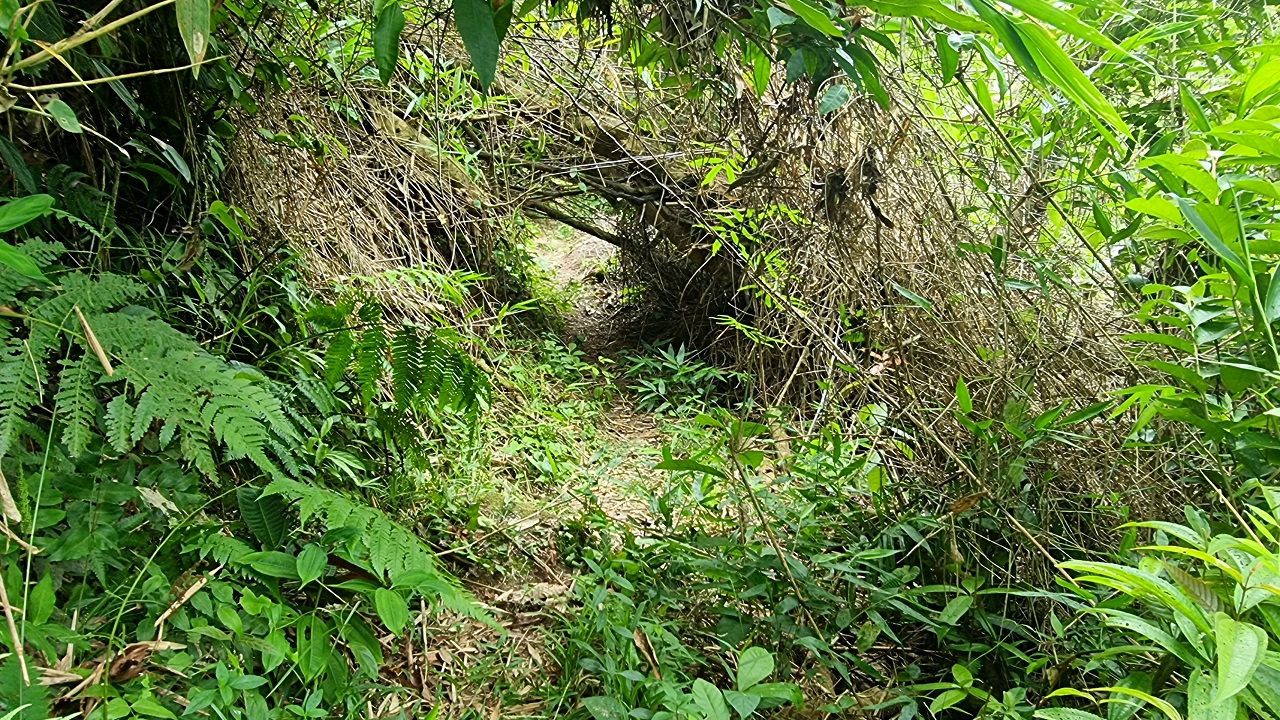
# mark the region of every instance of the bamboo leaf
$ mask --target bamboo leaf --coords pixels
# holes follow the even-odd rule
[[[1112,41],[1096,29],[1067,12],[1043,0],[1003,0],[1009,5],[1032,17],[1064,32],[1124,56],[1129,56],[1128,52]]]
[[[378,13],[373,36],[374,54],[380,80],[384,85],[389,81],[398,63],[400,38],[405,24],[405,18],[399,2],[392,2],[383,6]]]
[[[1249,277],[1244,262],[1236,252],[1230,247],[1223,240],[1204,218],[1193,203],[1182,197],[1175,197],[1175,201],[1185,218],[1200,235],[1218,257],[1222,259],[1237,275],[1242,281]]]
[[[198,77],[201,66],[207,52],[211,28],[211,12],[209,0],[175,0],[175,11],[179,32],[192,64],[193,76]]]
[[[454,0],[453,5],[457,27],[483,89],[487,93],[496,76],[500,40],[495,24],[490,4],[485,0]]]

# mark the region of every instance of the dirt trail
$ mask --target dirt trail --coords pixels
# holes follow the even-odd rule
[[[565,335],[567,340],[578,341],[589,357],[594,358],[611,350],[618,331],[616,316],[622,305],[620,291],[609,282],[607,271],[617,255],[617,248],[599,239],[559,224],[547,225],[535,241],[534,249],[541,262],[547,269],[556,291],[573,304],[565,318]]]

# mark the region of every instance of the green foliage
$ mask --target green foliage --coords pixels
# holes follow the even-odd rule
[[[633,380],[639,408],[648,412],[684,415],[705,410],[720,398],[740,390],[748,383],[749,377],[742,373],[729,372],[695,359],[683,345],[676,348],[669,345],[663,347],[648,347],[647,352],[633,354],[626,358],[626,375]]]
[[[1105,686],[1077,694],[1104,706],[1147,703],[1160,709],[1184,707],[1190,718],[1235,717],[1239,711],[1258,717],[1280,717],[1280,669],[1266,648],[1280,637],[1280,594],[1275,590],[1280,564],[1265,538],[1274,538],[1277,531],[1275,492],[1268,488],[1262,491],[1267,505],[1247,507],[1249,522],[1240,535],[1213,534],[1203,513],[1189,506],[1186,524],[1150,521],[1131,524],[1130,528],[1152,532],[1154,544],[1137,548],[1126,562],[1071,561],[1063,564],[1082,585],[1099,586],[1125,600],[1121,602],[1080,589],[1081,595],[1092,603],[1092,610],[1112,632],[1090,667],[1103,676]]]
[[[263,491],[267,497],[281,496],[297,503],[300,524],[304,527],[314,518],[320,519],[327,528],[343,539],[341,546],[349,562],[356,563],[373,573],[378,579],[428,596],[443,609],[489,624],[495,623],[455,581],[436,567],[433,554],[415,534],[389,518],[382,512],[330,490],[282,478],[274,482]]]

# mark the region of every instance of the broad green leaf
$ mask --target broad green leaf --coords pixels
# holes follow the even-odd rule
[[[629,720],[629,711],[620,701],[612,697],[602,696],[583,698],[583,705],[595,720]]]
[[[1136,198],[1128,200],[1124,205],[1129,209],[1176,224],[1182,223],[1183,219],[1177,207],[1173,202],[1162,196],[1155,196],[1147,198]]]
[[[1171,583],[1151,573],[1137,568],[1111,563],[1084,561],[1067,561],[1060,564],[1064,569],[1092,573],[1087,581],[1100,583],[1140,599],[1155,601],[1175,611],[1175,619],[1186,619],[1203,633],[1212,633],[1212,625],[1203,610]]]
[[[850,43],[845,46],[844,50],[851,58],[867,90],[876,100],[879,105],[886,110],[890,108],[891,101],[881,82],[878,62],[870,52],[857,43]]]
[[[331,638],[331,629],[325,621],[315,615],[305,615],[298,618],[295,626],[297,650],[296,663],[304,679],[309,682],[315,679],[327,668],[333,652],[333,646]]]
[[[51,284],[50,280],[44,275],[36,263],[28,256],[17,248],[0,239],[0,264],[24,276],[46,284]]]
[[[157,700],[153,697],[143,697],[131,703],[132,712],[143,717],[160,718],[168,720],[176,720],[177,716]]]
[[[1096,688],[1099,692],[1109,692],[1139,699],[1156,707],[1170,720],[1183,720],[1182,716],[1172,704],[1165,700],[1156,697],[1145,691],[1131,687],[1119,686]]]
[[[191,62],[193,75],[197,77],[207,52],[211,29],[211,10],[209,0],[176,0],[175,7],[178,29]]]
[[[374,592],[374,602],[377,613],[384,625],[396,635],[400,635],[409,621],[409,609],[406,601],[400,593],[384,588],[377,588]]]
[[[1187,687],[1188,720],[1234,720],[1237,712],[1237,703],[1235,698],[1227,698],[1225,702],[1217,702],[1214,698],[1216,691],[1214,679],[1197,667],[1189,679]]]
[[[729,710],[722,693],[718,688],[705,680],[699,678],[694,681],[691,690],[693,701],[702,712],[707,720],[730,720]]]
[[[270,577],[294,580],[298,579],[296,560],[292,555],[277,551],[267,551],[263,552],[250,553],[239,558],[239,563],[248,565],[258,572]]]
[[[339,627],[342,636],[357,662],[361,671],[369,677],[376,678],[384,661],[384,656],[381,646],[371,628],[360,617],[352,617]]]
[[[41,579],[30,592],[23,618],[24,622],[29,623],[34,626],[44,625],[51,617],[56,604],[56,600],[53,587],[53,578],[52,573],[45,572]]]
[[[763,681],[771,675],[774,670],[774,659],[768,651],[760,647],[749,647],[743,651],[739,659],[737,674],[737,690],[745,691]]]
[[[833,22],[825,10],[807,0],[786,0],[788,6],[799,18],[812,28],[826,35],[837,37],[844,37],[844,33]]]
[[[973,596],[963,595],[952,599],[948,603],[940,613],[938,617],[938,622],[944,625],[955,625],[968,611],[972,607],[974,600]]]
[[[1203,168],[1198,161],[1181,155],[1170,154],[1148,157],[1139,163],[1139,167],[1145,167],[1158,166],[1166,169],[1181,179],[1210,201],[1216,201],[1220,193],[1220,189],[1216,178]]]
[[[397,66],[399,57],[400,36],[405,26],[405,17],[400,4],[397,0],[383,6],[377,16],[373,37],[374,55],[380,81],[385,84],[389,81]]]
[[[24,197],[10,201],[0,207],[0,232],[8,232],[48,213],[54,203],[54,198],[45,194]]]
[[[1011,19],[1006,16],[989,0],[965,0],[968,5],[978,14],[994,34],[1008,53],[1031,79],[1042,83],[1044,78],[1033,55],[1029,51],[1021,34]]]
[[[488,0],[452,0],[458,30],[483,88],[487,93],[496,76],[500,40],[494,22],[491,6]]]
[[[798,686],[794,684],[774,682],[775,683],[764,683],[754,686],[745,692],[761,698],[763,707],[774,707],[788,703],[799,706],[803,703],[803,697]]]
[[[1267,322],[1274,322],[1280,318],[1280,264],[1277,264],[1271,275],[1264,304],[1264,316]]]
[[[753,714],[761,702],[761,698],[755,695],[734,690],[725,690],[724,695],[727,702],[738,714],[740,718],[744,720]]]
[[[311,543],[302,550],[297,559],[297,570],[300,582],[303,586],[322,577],[328,564],[328,554],[318,545]]]
[[[83,128],[79,122],[75,112],[69,105],[60,99],[56,98],[46,103],[45,108],[53,118],[59,127],[65,131],[75,134],[79,134],[83,132]]]
[[[1221,128],[1214,128],[1209,134],[1230,141],[1259,152],[1272,158],[1280,158],[1280,139],[1253,132],[1231,132],[1225,131]],[[1235,147],[1229,149],[1229,153],[1240,154]],[[1249,153],[1245,155],[1252,160],[1256,155]]]
[[[775,30],[779,27],[791,24],[797,21],[795,17],[776,7],[770,6],[766,12],[771,31]]]
[[[953,688],[942,693],[931,702],[929,708],[930,712],[936,715],[942,711],[955,706],[967,698],[968,694],[965,690]]]
[[[1123,339],[1132,342],[1141,342],[1157,344],[1175,349],[1187,355],[1192,355],[1195,351],[1194,343],[1186,339],[1171,335],[1155,333],[1133,333],[1125,335]]]
[[[973,412],[972,398],[963,377],[959,376],[957,379],[955,395],[961,410],[964,414],[969,414]]]
[[[711,466],[689,459],[674,459],[664,461],[655,465],[654,469],[658,470],[699,472],[721,478],[726,477],[723,472]]]
[[[1214,618],[1214,627],[1218,658],[1217,669],[1217,691],[1212,702],[1216,705],[1237,694],[1248,685],[1258,666],[1263,660],[1267,645],[1267,636],[1263,629],[1252,624],[1235,620],[1224,613],[1215,613]]]
[[[818,111],[819,115],[827,115],[843,107],[849,100],[851,92],[846,84],[838,83],[830,86],[825,92],[819,104]]]
[[[1265,100],[1275,93],[1276,86],[1280,83],[1280,59],[1273,59],[1256,67],[1246,82],[1240,98],[1239,108],[1236,114],[1243,116],[1257,100]]]
[[[1198,99],[1185,84],[1179,83],[1179,89],[1180,99],[1183,107],[1196,129],[1202,132],[1207,132],[1212,129],[1212,125]]]
[[[1044,28],[1034,23],[1017,23],[1016,28],[1030,53],[1035,57],[1037,72],[1063,92],[1080,107],[1091,112],[1107,126],[1127,136],[1132,133],[1116,109],[1061,48],[1056,38],[1052,37]]]
[[[974,17],[957,12],[938,0],[870,0],[861,3],[875,14],[896,17],[917,17],[935,21],[945,26],[959,31],[972,33],[987,32],[988,28],[984,23]]]
[[[237,489],[236,496],[241,515],[246,524],[264,547],[270,549],[279,548],[288,536],[288,507],[284,500],[277,495],[265,495],[258,487],[244,486]]]

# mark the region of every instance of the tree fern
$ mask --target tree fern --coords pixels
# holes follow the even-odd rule
[[[362,504],[334,491],[288,479],[281,479],[270,484],[264,491],[265,496],[278,495],[298,503],[299,520],[303,525],[318,517],[328,529],[347,528],[354,530],[360,553],[367,562],[368,568],[386,582],[409,584],[438,601],[441,606],[464,616],[495,626],[495,622],[453,578],[436,566],[434,553],[412,532],[390,519],[385,513]]]

